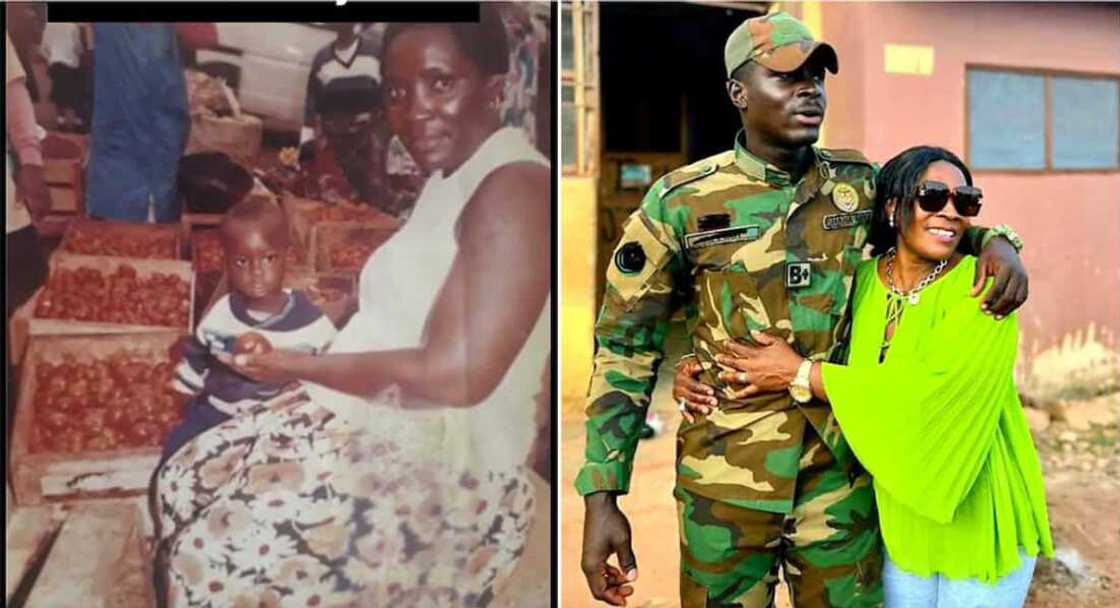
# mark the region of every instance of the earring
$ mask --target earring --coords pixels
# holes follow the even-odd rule
[[[888,221],[889,223],[890,228],[894,229],[895,225],[895,221],[893,216],[894,215],[890,216]]]

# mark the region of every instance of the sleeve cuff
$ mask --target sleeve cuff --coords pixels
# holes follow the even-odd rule
[[[609,491],[623,494],[628,493],[630,481],[631,468],[620,462],[610,462],[608,463],[587,463],[581,469],[575,481],[575,488],[581,496],[603,491]]]

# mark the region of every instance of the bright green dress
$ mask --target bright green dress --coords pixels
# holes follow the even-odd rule
[[[873,477],[883,539],[890,558],[904,571],[927,577],[938,573],[952,579],[976,578],[991,583],[1020,566],[1019,550],[1054,557],[1040,465],[1013,379],[1018,337],[1016,314],[999,321],[981,312],[978,299],[969,296],[976,260],[969,256],[922,291],[918,305],[906,304],[883,363],[878,360],[886,326],[887,290],[876,272],[876,258],[863,263],[857,271],[851,347],[848,366],[823,364],[823,383],[842,431],[857,457]]]

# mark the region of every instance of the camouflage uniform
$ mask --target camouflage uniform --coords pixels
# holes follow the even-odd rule
[[[598,348],[589,396],[586,461],[575,483],[580,493],[628,491],[633,458],[672,312],[683,305],[694,352],[705,368],[701,381],[716,387],[720,405],[712,414],[681,425],[678,434],[676,494],[681,525],[682,603],[686,606],[763,606],[772,598],[778,560],[782,558],[798,605],[875,606],[882,603],[880,579],[881,549],[869,477],[859,469],[827,405],[817,401],[798,407],[787,393],[768,394],[737,401],[718,379],[715,358],[727,340],[750,341],[749,331],[758,330],[788,340],[799,353],[816,361],[830,358],[845,316],[850,288],[867,236],[874,196],[874,168],[859,152],[815,149],[814,162],[800,182],[747,152],[737,137],[735,149],[678,169],[657,181],[628,221],[607,273],[607,290],[596,330]]]

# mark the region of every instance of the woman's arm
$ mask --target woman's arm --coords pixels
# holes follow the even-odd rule
[[[238,368],[253,378],[254,372],[288,372],[290,376],[352,394],[370,396],[390,385],[398,385],[408,397],[437,404],[467,407],[479,403],[496,388],[534,327],[550,290],[551,268],[550,191],[548,169],[527,163],[505,166],[485,178],[461,216],[460,249],[427,321],[425,345],[416,349],[303,357],[283,353],[254,357],[252,363]],[[414,252],[422,263],[425,251]]]

